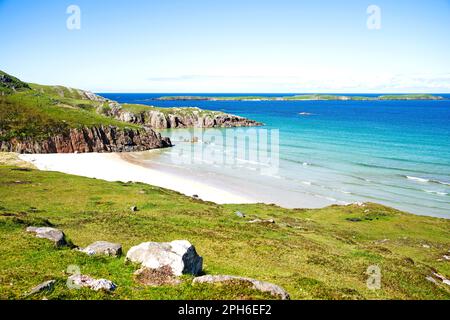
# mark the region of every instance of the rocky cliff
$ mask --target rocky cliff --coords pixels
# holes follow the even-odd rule
[[[257,126],[262,124],[245,118],[214,111],[208,111],[195,108],[159,108],[142,105],[121,104],[87,91],[60,86],[50,86],[26,83],[0,70],[0,151],[11,151],[21,153],[124,152],[131,151],[139,151],[172,146],[169,138],[164,138],[152,129],[200,127],[206,128],[215,127],[232,127]]]
[[[104,110],[103,114],[121,121],[149,126],[155,129],[196,128],[218,128],[241,127],[260,126],[264,124],[242,117],[234,115],[211,111],[205,111],[198,108],[173,108],[162,111],[148,106],[148,110],[137,112],[130,111],[119,104],[113,102],[108,110]]]
[[[140,130],[132,129],[119,129],[113,126],[99,126],[95,127],[78,129],[70,129],[65,133],[52,136],[46,139],[33,139],[29,138],[21,139],[14,138],[8,141],[0,141],[0,151],[6,152],[29,153],[68,153],[103,152],[121,152],[142,151],[151,149],[168,147],[172,146],[170,139],[163,137],[158,133],[151,129],[146,127]]]

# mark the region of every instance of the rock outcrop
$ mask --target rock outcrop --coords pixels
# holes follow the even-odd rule
[[[66,153],[107,152],[120,152],[143,151],[151,149],[168,147],[172,146],[170,139],[162,136],[150,128],[136,129],[122,129],[112,126],[101,126],[92,128],[70,129],[65,133],[56,135],[43,140],[28,138],[20,139],[14,138],[8,141],[0,141],[0,151],[6,152],[27,153]]]
[[[239,116],[217,112],[210,111],[206,112],[198,108],[173,108],[163,112],[148,106],[148,110],[137,113],[126,110],[121,105],[117,104],[111,104],[109,109],[101,111],[105,115],[124,122],[146,125],[156,129],[196,128],[220,128],[241,127],[262,126],[262,123]]]
[[[173,276],[179,276],[186,274],[198,275],[202,270],[203,262],[203,258],[198,255],[193,245],[189,242],[185,240],[179,240],[168,243],[147,242],[131,248],[127,253],[127,261],[141,264],[143,268],[154,269],[161,269],[165,267],[169,267]]]
[[[104,255],[109,256],[118,257],[122,255],[122,245],[117,243],[112,243],[104,241],[97,241],[82,249],[79,250],[89,255]]]
[[[33,295],[39,293],[43,291],[49,291],[53,290],[56,280],[49,280],[38,285],[31,289],[31,291],[25,295],[28,296]]]
[[[289,294],[285,290],[278,286],[274,284],[253,279],[249,278],[233,276],[225,275],[206,275],[204,276],[198,277],[193,280],[193,283],[232,283],[247,283],[251,285],[253,289],[263,292],[269,293],[273,296],[278,297],[283,300],[289,300],[290,298]]]
[[[50,241],[54,242],[55,246],[59,247],[67,245],[67,243],[65,239],[65,236],[63,232],[57,229],[49,227],[29,227],[25,230],[28,232],[35,233],[36,237],[50,240]]]

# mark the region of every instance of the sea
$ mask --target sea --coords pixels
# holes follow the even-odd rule
[[[265,124],[257,128],[201,129],[162,130],[163,135],[171,137],[175,147],[163,150],[147,159],[153,163],[171,165],[173,169],[252,198],[257,202],[272,203],[291,208],[302,207],[316,208],[334,204],[342,205],[359,202],[371,202],[378,203],[416,214],[446,218],[450,218],[450,94],[439,94],[445,100],[375,101],[188,101],[155,100],[163,96],[258,96],[277,97],[288,96],[292,94],[228,94],[218,93],[166,94],[99,93],[105,97],[123,103],[142,104],[164,108],[191,107],[225,112],[253,119]],[[367,96],[375,96],[368,94],[357,94]]]

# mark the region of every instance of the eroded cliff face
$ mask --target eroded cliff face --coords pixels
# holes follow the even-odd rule
[[[158,110],[150,110],[138,113],[134,113],[123,109],[119,104],[112,105],[110,109],[103,114],[121,121],[149,126],[155,129],[197,128],[219,128],[242,127],[260,126],[264,124],[243,117],[217,112],[211,112],[207,114],[196,108],[190,108],[190,112],[187,112],[181,108],[174,108],[164,113]]]
[[[121,129],[111,126],[101,126],[97,127],[76,129],[71,129],[66,133],[53,136],[46,139],[34,139],[28,138],[21,140],[15,138],[8,141],[0,141],[0,151],[6,152],[29,153],[67,153],[106,152],[122,152],[143,151],[151,149],[168,147],[172,146],[170,139],[162,136],[150,128],[146,127],[140,130],[130,129]]]

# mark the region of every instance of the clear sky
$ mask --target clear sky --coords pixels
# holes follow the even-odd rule
[[[370,0],[161,0],[57,0],[0,0],[0,69],[17,76],[26,81],[47,84],[58,84],[101,92],[305,92],[450,92],[450,0]],[[66,25],[68,5],[78,5],[81,10],[81,30],[69,30]],[[377,5],[381,10],[381,29],[372,30],[367,27],[368,5]]]

